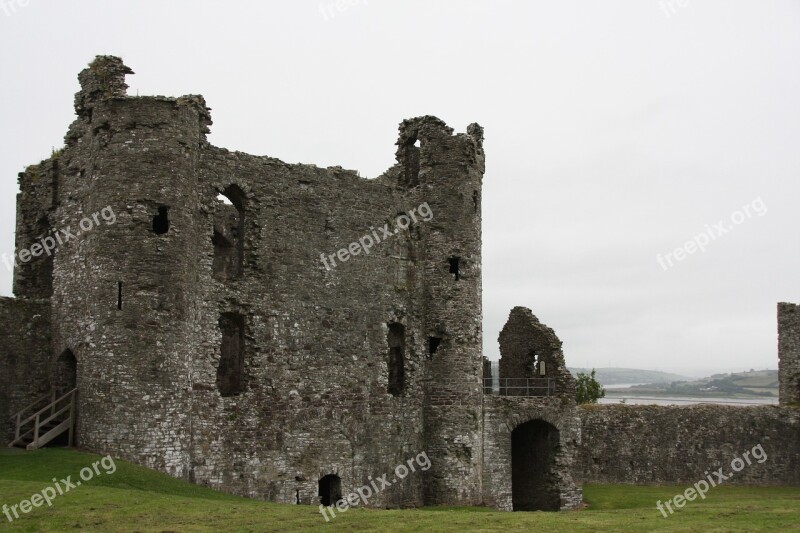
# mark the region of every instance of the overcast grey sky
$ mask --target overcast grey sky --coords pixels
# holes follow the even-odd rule
[[[473,120],[485,127],[487,163],[483,201],[484,339],[486,355],[497,358],[497,336],[512,306],[525,305],[561,336],[569,365],[648,368],[698,374],[710,371],[777,367],[775,308],[778,301],[800,302],[799,192],[800,151],[800,1],[663,0],[593,1],[493,1],[339,0],[233,1],[125,1],[0,0],[0,203],[0,252],[13,253],[16,174],[60,146],[72,117],[77,74],[97,54],[120,55],[137,74],[128,77],[129,95],[203,93],[213,111],[212,144],[319,166],[340,165],[374,178],[393,164],[398,122],[406,118],[432,113],[460,132]],[[11,273],[0,263],[0,294],[11,295]]]

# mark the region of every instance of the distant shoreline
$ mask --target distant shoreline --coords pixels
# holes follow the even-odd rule
[[[761,398],[745,397],[741,398],[729,397],[691,397],[685,396],[651,395],[644,396],[634,395],[608,395],[597,402],[606,405],[624,403],[630,405],[691,405],[704,403],[708,404],[725,405],[753,406],[764,405],[778,405],[778,397],[765,397]]]

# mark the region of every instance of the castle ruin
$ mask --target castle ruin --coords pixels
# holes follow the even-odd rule
[[[128,97],[125,76],[133,72],[117,57],[99,56],[80,75],[73,122],[60,152],[19,174],[14,298],[1,298],[0,405],[5,440],[29,447],[41,444],[20,422],[48,402],[72,418],[47,420],[53,430],[69,427],[69,439],[80,447],[126,459],[202,485],[253,498],[293,504],[327,505],[424,451],[431,466],[394,483],[371,499],[370,506],[487,505],[506,510],[561,510],[581,506],[580,482],[686,482],[743,448],[762,441],[772,461],[748,470],[741,482],[800,485],[800,416],[796,407],[724,407],[578,406],[558,337],[526,308],[514,307],[500,336],[500,376],[493,376],[482,354],[481,261],[481,193],[484,168],[483,129],[475,123],[460,134],[432,115],[406,120],[400,125],[395,165],[373,181],[340,167],[322,168],[215,148],[206,139],[212,119],[203,97]],[[781,403],[800,402],[800,329],[795,305],[779,304]]]

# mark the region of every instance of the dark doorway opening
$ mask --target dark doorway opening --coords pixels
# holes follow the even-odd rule
[[[558,511],[560,507],[560,493],[558,487],[558,480],[555,474],[555,461],[559,446],[559,431],[552,425],[541,420],[532,420],[517,427],[512,433],[512,502],[514,511]]]
[[[65,349],[56,359],[52,371],[52,388],[56,399],[60,398],[77,387],[77,360],[74,354],[70,349]],[[73,431],[65,431],[46,444],[45,447],[65,447],[70,446],[70,436]],[[69,417],[68,411],[65,415],[61,415],[54,421],[44,425],[42,430],[42,434]],[[59,410],[69,405],[69,398],[68,398],[57,403],[55,409]]]
[[[60,396],[76,388],[77,384],[77,359],[71,350],[67,349],[60,354],[55,363],[53,382],[53,387],[57,395]]]
[[[328,474],[319,480],[319,491],[320,501],[322,505],[327,506],[335,505],[338,501],[342,499],[341,492],[341,480],[339,476],[334,474]]]

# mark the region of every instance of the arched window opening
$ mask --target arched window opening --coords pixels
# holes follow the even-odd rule
[[[242,273],[244,254],[245,198],[243,191],[237,185],[231,185],[217,196],[217,207],[214,218],[214,227],[212,241],[214,247],[213,274],[218,280],[229,280],[234,279]]]
[[[219,320],[219,327],[222,335],[221,346],[221,354],[217,374],[217,386],[221,396],[226,397],[239,394],[245,391],[244,368],[244,321],[242,316],[234,313],[224,313]]]
[[[416,187],[419,183],[420,163],[420,142],[415,136],[408,139],[403,147],[402,154],[403,178],[403,185],[408,188]]]
[[[212,265],[214,276],[221,280],[234,279],[238,273],[238,262],[237,249],[234,242],[230,241],[231,235],[227,237],[215,229],[213,234],[212,241],[214,248],[214,255]]]
[[[70,349],[66,349],[56,358],[53,379],[53,388],[59,396],[64,394],[72,390],[77,387],[77,360],[74,354]]]
[[[388,361],[388,392],[395,396],[401,395],[405,389],[405,370],[404,366],[405,336],[405,328],[402,324],[396,323],[390,323],[387,338],[387,343],[389,348]]]

